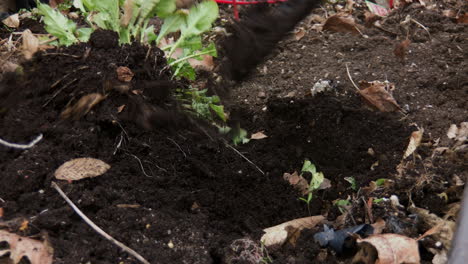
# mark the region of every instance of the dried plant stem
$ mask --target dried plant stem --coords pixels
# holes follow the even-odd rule
[[[353,80],[349,71],[349,68],[347,64],[344,66],[346,66],[347,74],[354,87],[359,91],[361,90],[359,88]]]
[[[0,144],[5,146],[7,147],[19,149],[27,149],[31,148],[41,140],[42,140],[43,136],[44,135],[40,134],[33,140],[29,143],[27,144],[23,144],[11,143],[4,140],[0,138]]]
[[[233,147],[224,140],[223,140],[226,146],[231,149],[239,155],[245,160],[252,165],[260,172],[264,175],[265,175],[265,172],[261,169],[254,163],[246,157],[240,152],[235,148]]]
[[[67,196],[55,182],[52,182],[52,186],[72,208],[86,223],[98,233],[102,236],[116,245],[126,252],[133,256],[141,262],[146,264],[150,264],[150,263],[134,250],[126,246],[112,237],[95,224],[76,206]]]

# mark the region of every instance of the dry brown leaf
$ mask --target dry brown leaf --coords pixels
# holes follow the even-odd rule
[[[309,194],[308,193],[308,184],[307,180],[300,175],[295,171],[293,174],[285,173],[283,175],[283,179],[287,181],[296,189],[303,195]]]
[[[127,27],[133,15],[133,0],[126,0],[123,7],[124,11],[124,13],[122,17],[121,18],[120,23],[123,27]]]
[[[12,263],[16,264],[20,262],[23,257],[27,258],[31,264],[47,264],[52,263],[53,259],[53,249],[51,248],[45,243],[25,237],[22,237],[12,233],[2,230],[0,230],[0,243],[7,243],[9,247],[2,247],[0,250],[0,256],[4,256],[8,253]]]
[[[122,105],[117,108],[117,112],[120,113],[125,109],[126,105]]]
[[[297,219],[283,223],[279,225],[264,229],[265,234],[261,237],[261,241],[266,247],[277,246],[281,246],[292,238],[293,239],[292,243],[295,243],[294,239],[297,238],[297,234],[302,230],[306,228],[310,229],[321,223],[325,220],[325,216],[317,215],[319,216],[314,216]]]
[[[447,132],[447,137],[450,139],[452,139],[456,137],[458,133],[458,128],[456,124],[452,124]]]
[[[408,237],[396,234],[379,234],[377,235],[373,235],[365,239],[357,239],[357,242],[360,247],[360,250],[353,259],[353,263],[364,263],[369,264],[374,262],[368,256],[373,256],[376,252],[378,260],[374,263],[386,264],[419,264],[420,260],[419,249],[417,241]]]
[[[254,139],[258,140],[263,139],[269,137],[262,132],[264,131],[260,131],[251,135],[251,139]]]
[[[116,71],[118,80],[124,82],[130,82],[132,79],[134,75],[134,74],[129,68],[124,66],[121,66],[116,69]]]
[[[468,13],[464,13],[466,14],[460,15],[457,19],[457,23],[461,23],[466,24],[468,23]]]
[[[68,119],[70,118],[76,120],[87,114],[94,106],[100,102],[105,99],[105,96],[99,93],[93,93],[84,96],[80,98],[78,102],[75,104],[67,107],[61,114],[61,118],[64,119]]]
[[[296,30],[295,29],[294,36],[295,40],[298,41],[302,39],[306,34],[306,32],[304,28],[301,27]]]
[[[374,228],[374,230],[373,234],[381,234],[385,228],[386,226],[386,221],[381,218],[380,218],[373,224],[370,225]]]
[[[22,34],[22,40],[23,38],[22,46],[22,50],[23,54],[26,59],[31,59],[35,52],[37,52],[39,48],[39,39],[35,37],[29,29],[26,29]]]
[[[394,55],[402,61],[404,60],[408,51],[408,48],[411,42],[409,39],[406,39],[404,40],[395,46],[394,53]]]
[[[193,58],[189,59],[188,60],[189,64],[194,68],[196,69],[200,69],[208,71],[212,71],[214,68],[214,63],[213,58],[211,55],[203,54],[205,55],[201,55],[202,59],[203,60],[198,60]]]
[[[320,24],[324,23],[326,20],[326,18],[322,16],[316,14],[312,14],[310,17],[310,18],[308,22],[309,25],[314,24],[318,24],[316,23]]]
[[[346,13],[339,13],[337,14],[332,16],[328,18],[323,26],[323,30],[327,31],[340,32],[347,32],[355,34],[360,34],[359,30],[357,29],[358,25],[356,24],[354,19],[350,14]]]
[[[421,128],[419,130],[412,132],[409,143],[403,157],[404,159],[408,157],[413,154],[416,149],[418,148],[421,143],[422,137],[425,129]]]
[[[412,206],[411,205],[408,209],[410,212],[417,215],[421,221],[422,228],[427,228],[431,229],[437,225],[437,233],[431,234],[433,238],[439,241],[443,244],[445,248],[451,248],[451,244],[453,239],[456,228],[456,223],[453,221],[443,219],[434,214],[430,213],[428,210]]]
[[[392,112],[396,111],[401,110],[401,108],[393,97],[390,92],[394,89],[394,84],[387,82],[374,81],[372,82],[362,81],[359,83],[361,90],[358,91],[361,95],[369,105],[383,112]]]
[[[376,21],[380,19],[381,18],[377,15],[371,12],[367,11],[366,10],[364,14],[365,26],[369,28],[373,26]]]
[[[110,169],[110,165],[100,160],[92,158],[77,158],[66,162],[58,168],[55,172],[55,176],[57,179],[70,181],[83,179],[84,178],[88,178],[100,176]]]
[[[11,28],[18,28],[20,25],[19,15],[18,14],[14,14],[12,15],[11,15],[2,21],[3,24]]]

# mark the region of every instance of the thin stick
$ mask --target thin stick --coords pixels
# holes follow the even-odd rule
[[[177,142],[172,139],[168,137],[167,138],[167,139],[174,143],[183,154],[186,159],[187,157],[187,155],[186,154]]]
[[[428,33],[429,37],[430,39],[431,37],[431,35],[427,27],[422,24],[414,19],[411,18],[412,23],[413,22],[422,28]]]
[[[260,172],[264,175],[265,175],[265,172],[261,169],[254,163],[246,157],[240,152],[235,148],[233,147],[229,144],[223,139],[224,142],[227,147],[231,149],[252,165]]]
[[[134,250],[126,246],[117,240],[112,237],[95,224],[76,206],[67,196],[55,182],[52,182],[51,184],[53,188],[57,190],[57,191],[62,197],[83,220],[93,229],[102,236],[116,245],[126,252],[130,254],[140,261],[141,262],[146,264],[150,264],[150,263]]]
[[[354,87],[359,91],[360,91],[359,87],[356,85],[352,78],[350,74],[349,69],[347,64],[345,64],[347,72],[347,74]]]
[[[7,147],[19,149],[27,149],[31,148],[41,140],[42,140],[43,136],[42,134],[39,134],[36,138],[29,143],[27,144],[23,144],[11,143],[4,140],[0,138],[0,144],[5,146]]]

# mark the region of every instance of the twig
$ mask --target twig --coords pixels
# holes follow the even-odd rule
[[[187,155],[186,154],[180,146],[180,145],[176,143],[178,142],[176,142],[172,139],[168,137],[167,138],[167,139],[173,142],[179,149],[183,154],[186,159],[187,157]]]
[[[51,85],[51,88],[54,88],[56,86],[65,79],[72,74],[78,72],[76,71],[82,70],[90,67],[86,66],[82,66],[65,75],[61,78],[55,82]]]
[[[61,53],[44,53],[43,56],[64,56],[69,57],[76,58],[78,59],[82,57],[80,56],[71,54]]]
[[[346,64],[345,64],[347,72],[347,74],[354,87],[359,91],[360,91],[359,87],[356,85],[352,78],[350,74],[348,65]]]
[[[19,149],[27,149],[31,148],[41,140],[42,140],[43,136],[42,134],[39,134],[36,138],[29,143],[27,144],[23,144],[11,143],[4,140],[0,138],[0,144],[5,146],[7,147]]]
[[[229,144],[223,139],[224,144],[225,142],[226,147],[230,148],[231,149],[252,165],[260,172],[264,175],[265,175],[265,172],[261,169],[254,163],[246,157],[240,152],[235,148],[233,147]]]
[[[117,240],[112,237],[95,224],[76,206],[67,196],[55,182],[50,183],[52,186],[72,208],[86,223],[98,233],[102,236],[133,256],[141,262],[146,264],[150,264],[150,263],[134,250],[126,246]]]
[[[42,105],[42,107],[44,107],[48,105],[54,98],[70,85],[79,79],[73,79],[73,80],[64,85],[64,86],[54,93],[51,98]]]
[[[422,24],[414,19],[412,17],[410,20],[422,28],[428,33],[429,37],[430,39],[431,37],[431,35],[427,27]]]

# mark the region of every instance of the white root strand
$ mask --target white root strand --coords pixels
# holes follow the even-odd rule
[[[150,263],[134,250],[126,246],[122,243],[112,237],[95,224],[76,206],[67,196],[58,185],[54,182],[52,182],[51,186],[55,189],[70,206],[89,226],[102,236],[116,245],[126,252],[133,256],[141,262],[145,264],[150,264]]]
[[[0,138],[0,144],[5,146],[7,147],[19,149],[27,149],[31,148],[41,140],[42,140],[43,136],[42,134],[39,134],[36,138],[29,143],[27,144],[23,144],[11,143],[4,140]]]

